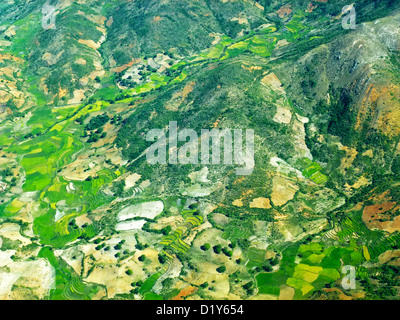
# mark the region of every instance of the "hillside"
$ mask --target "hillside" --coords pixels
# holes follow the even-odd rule
[[[398,285],[400,232],[400,144],[399,72],[400,14],[398,1],[356,1],[357,29],[342,29],[344,1],[215,1],[211,0],[161,1],[49,1],[56,11],[54,28],[44,29],[42,25],[44,1],[7,0],[0,5],[0,278],[8,283],[0,289],[0,299],[287,299],[399,299]],[[222,138],[220,151],[201,148],[205,132],[226,130],[234,136]],[[343,266],[355,267],[357,288],[347,289],[342,286]],[[154,131],[169,141],[158,140],[157,157],[166,161],[156,164],[149,162],[149,152],[154,149]],[[236,144],[229,162],[227,143],[243,141],[242,151]],[[207,162],[203,157],[206,151],[213,157],[220,155],[224,162]],[[176,124],[179,139],[174,147],[172,131]]]

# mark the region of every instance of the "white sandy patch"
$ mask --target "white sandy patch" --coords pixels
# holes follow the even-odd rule
[[[185,222],[182,216],[180,215],[174,215],[172,216],[159,218],[156,223],[152,223],[151,227],[154,229],[160,230],[165,227],[167,226],[171,226],[173,230],[174,229],[175,229]]]
[[[294,140],[294,144],[297,149],[296,153],[298,157],[305,157],[311,159],[312,159],[312,155],[305,141],[306,135],[305,128],[305,124],[309,122],[309,119],[301,116],[296,113],[296,117],[294,119],[292,129],[293,127],[293,131],[297,133],[297,134],[293,136]]]
[[[102,284],[107,287],[108,298],[113,298],[116,294],[120,294],[127,293],[132,289],[131,284],[134,281],[142,280],[146,277],[143,271],[131,258],[127,263],[120,267],[118,267],[114,264],[96,265],[93,270],[90,274],[85,280],[88,282],[92,282]],[[125,273],[127,269],[133,270],[133,274],[130,276]]]
[[[268,198],[261,197],[253,199],[251,203],[249,204],[250,208],[256,208],[267,209],[271,208],[270,201]]]
[[[82,86],[86,86],[89,82],[89,78],[88,77],[84,77],[80,79],[79,82]]]
[[[23,246],[28,245],[32,242],[30,240],[22,236],[20,232],[20,227],[18,224],[10,223],[6,223],[0,226],[0,235],[11,240],[16,241],[21,241],[22,245]]]
[[[270,160],[270,164],[277,168],[277,171],[281,173],[287,174],[291,173],[295,173],[297,177],[297,178],[304,179],[302,172],[294,168],[289,164],[283,160],[277,157],[272,157]]]
[[[53,65],[57,63],[61,56],[64,52],[64,50],[57,55],[56,56],[48,52],[47,52],[42,56],[42,60],[46,61],[49,66]]]
[[[92,224],[92,220],[89,219],[86,214],[79,216],[75,218],[76,225],[80,227],[82,227],[85,223],[89,225]]]
[[[168,269],[157,281],[154,286],[152,290],[156,293],[159,294],[163,288],[162,283],[165,279],[170,278],[178,278],[180,274],[181,270],[183,266],[179,259],[178,260],[175,256],[174,258]]]
[[[75,63],[81,65],[86,65],[87,61],[82,58],[77,58],[79,59],[75,60]]]
[[[192,183],[198,182],[202,183],[206,183],[210,182],[207,178],[209,171],[208,167],[203,167],[201,170],[193,172],[192,172],[187,176],[190,178]]]
[[[221,38],[222,34],[216,33],[210,33],[209,35],[210,37],[214,37],[214,39],[211,45],[215,45],[218,44],[221,40]]]
[[[225,299],[229,294],[230,289],[229,278],[228,274],[220,274],[215,270],[219,265],[214,264],[209,262],[204,262],[199,266],[201,271],[199,272],[189,272],[187,276],[183,279],[187,281],[187,282],[198,286],[207,281],[209,284],[213,283],[214,291],[208,291],[208,295],[213,299],[219,300],[220,299]],[[227,268],[228,271],[228,265]]]
[[[276,48],[280,48],[280,47],[288,45],[290,43],[285,39],[281,39],[283,40],[279,40],[277,43]]]
[[[85,98],[85,94],[86,90],[81,89],[79,90],[74,90],[74,97],[68,101],[68,104],[78,104]]]
[[[55,252],[56,256],[61,256],[61,258],[65,260],[65,262],[69,264],[74,270],[78,275],[81,275],[82,269],[82,261],[84,257],[84,253],[80,251],[78,247],[70,247],[70,248],[63,250],[56,250]]]
[[[233,201],[232,204],[233,205],[237,207],[242,207],[244,205],[242,201],[242,199],[237,199]]]
[[[292,118],[292,114],[289,108],[285,107],[277,106],[277,110],[275,115],[273,119],[274,122],[288,124],[290,123]]]
[[[129,219],[136,217],[142,217],[146,218],[153,219],[161,213],[164,209],[164,203],[161,201],[153,201],[149,202],[141,203],[126,207],[121,210],[118,214],[118,220],[121,221]]]
[[[15,25],[11,25],[4,33],[5,36],[12,37],[16,35],[16,27]]]
[[[15,254],[17,252],[14,250],[9,250],[5,251],[0,251],[0,267],[6,266],[7,265],[13,262],[13,259],[12,261],[11,256]]]
[[[309,122],[309,118],[301,116],[300,115],[296,113],[296,116],[298,120],[304,124],[308,123]]]
[[[79,39],[78,42],[83,44],[95,50],[96,50],[100,47],[101,43],[100,41],[98,42],[97,43],[92,40],[87,40]]]
[[[263,78],[262,77],[261,83],[270,87],[273,91],[277,91],[282,94],[285,94],[282,84],[277,76],[273,73],[270,73]]]
[[[279,298],[277,299],[282,300],[292,300],[295,294],[295,289],[291,287],[284,285],[281,288]]]
[[[0,41],[0,47],[6,47],[11,46],[12,42],[11,41],[1,40]]]
[[[287,178],[283,176],[274,176],[273,179],[273,191],[271,196],[271,200],[274,205],[277,206],[281,206],[285,204],[294,198],[294,196],[298,190],[299,189],[296,184]]]
[[[66,213],[59,211],[61,210],[56,209],[56,213],[54,217],[54,222],[56,222],[62,218],[65,214]]]
[[[14,284],[29,288],[33,291],[33,294],[37,295],[40,299],[44,299],[48,292],[53,282],[53,269],[47,261],[41,258],[40,260],[23,262],[13,262],[6,264],[11,272],[4,271],[0,272],[0,300],[6,300],[23,299],[26,297],[20,297],[12,292],[12,288]]]
[[[186,195],[192,197],[205,197],[209,195],[215,191],[221,186],[221,182],[209,187],[204,187],[198,183],[195,184],[187,188],[186,189],[182,194],[182,195]]]
[[[132,187],[135,186],[136,183],[141,177],[142,176],[136,173],[134,173],[125,178],[125,188],[127,189]]]
[[[240,24],[249,24],[248,20],[246,19],[248,18],[242,17],[235,17],[230,20],[231,21],[236,21]]]

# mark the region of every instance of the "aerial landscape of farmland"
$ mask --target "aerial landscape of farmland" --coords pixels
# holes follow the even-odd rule
[[[0,0],[0,300],[400,300],[400,1],[278,0]]]

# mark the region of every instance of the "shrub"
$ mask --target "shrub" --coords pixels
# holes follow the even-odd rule
[[[129,269],[124,272],[128,275],[132,275],[133,273],[134,272],[130,269]]]
[[[222,246],[221,245],[217,245],[213,247],[213,251],[217,254],[220,254],[222,250]]]
[[[146,257],[144,256],[146,255],[142,255],[138,257],[139,262],[140,261],[144,261]]]
[[[224,265],[219,267],[215,270],[219,273],[222,273],[226,271],[226,267]]]

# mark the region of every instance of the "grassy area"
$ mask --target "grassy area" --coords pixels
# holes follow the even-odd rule
[[[82,281],[80,277],[60,258],[55,257],[54,253],[50,247],[44,247],[39,251],[38,257],[46,258],[48,260],[55,270],[55,277],[56,275],[55,284],[55,289],[51,290],[49,298],[52,300],[89,300],[99,291],[99,286],[95,284],[89,284]]]

